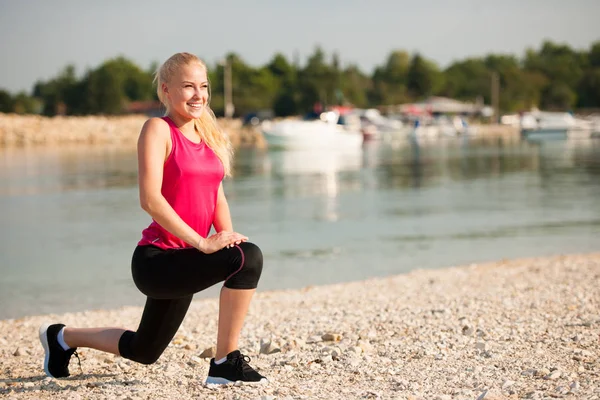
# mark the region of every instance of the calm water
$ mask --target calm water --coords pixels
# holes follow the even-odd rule
[[[301,152],[242,150],[237,153],[235,178],[225,183],[235,227],[262,247],[266,262],[259,290],[293,288],[396,274],[419,268],[433,268],[514,257],[599,251],[600,239],[600,141],[555,141],[542,143],[452,140],[416,146],[406,142],[393,147],[374,144],[350,153]],[[138,207],[135,152],[116,148],[106,149],[65,148],[58,150],[0,150],[0,319],[29,315],[144,304],[144,299],[131,282],[130,254],[150,218]],[[218,288],[212,288],[199,296],[216,296]]]

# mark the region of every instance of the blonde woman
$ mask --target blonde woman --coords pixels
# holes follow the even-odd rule
[[[57,324],[40,326],[40,339],[45,350],[44,369],[49,376],[57,378],[69,376],[68,366],[70,358],[78,347],[86,347],[112,353],[145,364],[152,364],[158,359],[172,339],[184,318],[194,294],[224,280],[220,296],[216,357],[211,359],[207,383],[224,384],[240,381],[261,382],[267,380],[248,364],[249,358],[238,351],[238,340],[247,311],[261,274],[263,261],[260,249],[247,241],[247,237],[234,231],[227,201],[223,191],[222,179],[231,173],[231,145],[218,127],[214,115],[209,107],[209,87],[206,65],[193,54],[179,53],[169,58],[156,72],[157,95],[167,110],[166,117],[149,119],[142,128],[138,143],[139,189],[141,207],[152,217],[152,223],[145,229],[132,257],[132,274],[135,285],[148,297],[137,332],[116,328],[75,328]],[[212,226],[217,233],[209,236]]]

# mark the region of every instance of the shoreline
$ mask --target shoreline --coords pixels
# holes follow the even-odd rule
[[[48,117],[37,115],[28,115],[6,114],[0,113],[0,149],[31,147],[47,148],[60,147],[65,145],[108,146],[114,145],[135,148],[140,130],[144,122],[150,117],[143,115],[103,116],[62,116]],[[229,136],[234,147],[249,147],[266,148],[267,143],[259,129],[242,126],[242,121],[238,118],[229,120],[219,117],[218,122],[221,127]],[[473,125],[477,132],[476,138],[493,139],[520,140],[520,135],[517,128],[504,125]]]
[[[258,292],[251,306],[240,340],[240,347],[272,382],[266,386],[207,387],[204,383],[209,361],[200,357],[204,350],[215,345],[218,303],[216,298],[194,300],[186,318],[171,344],[156,364],[145,366],[115,356],[88,349],[80,349],[83,375],[75,360],[71,364],[72,377],[60,380],[46,378],[42,370],[43,351],[37,338],[37,329],[42,322],[60,322],[81,327],[114,326],[135,329],[141,315],[141,307],[134,307],[25,317],[0,321],[0,355],[4,358],[0,370],[0,395],[16,399],[56,398],[61,399],[86,398],[148,399],[169,398],[245,398],[296,399],[331,398],[332,393],[345,398],[464,399],[545,398],[600,399],[600,253],[517,259],[430,270],[423,269],[385,278],[289,290]],[[261,343],[264,350],[280,350],[272,354],[261,354]]]
[[[113,145],[135,148],[140,131],[145,121],[151,117],[144,115],[134,114],[118,116],[100,116],[96,115],[80,116],[61,116],[49,117],[38,115],[28,115],[6,114],[0,113],[0,148],[46,147],[50,148],[68,145],[99,146],[109,146]],[[243,127],[240,119],[228,120],[221,118],[217,120],[220,126],[229,136],[234,147],[246,146],[265,147],[266,143],[261,133],[251,128]]]

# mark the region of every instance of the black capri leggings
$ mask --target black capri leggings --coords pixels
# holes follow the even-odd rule
[[[139,290],[148,297],[137,332],[125,331],[119,340],[119,351],[121,356],[144,364],[154,363],[168,346],[183,320],[195,293],[199,292],[221,281],[225,281],[224,286],[233,289],[256,289],[262,271],[263,259],[261,250],[253,243],[245,242],[232,248],[226,248],[211,254],[205,254],[193,248],[164,250],[154,246],[137,246],[132,257],[132,273],[134,281]]]

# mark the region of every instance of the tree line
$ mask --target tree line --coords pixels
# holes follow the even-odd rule
[[[370,76],[354,64],[343,66],[337,53],[328,55],[318,46],[302,66],[297,59],[290,60],[278,52],[266,65],[256,67],[249,65],[238,55],[231,53],[225,57],[232,70],[233,99],[236,115],[263,109],[271,109],[279,116],[297,115],[311,110],[317,102],[326,105],[353,105],[361,108],[400,104],[420,100],[432,95],[445,96],[465,101],[481,101],[490,105],[492,75],[498,76],[500,89],[498,103],[501,112],[519,112],[535,107],[548,110],[572,110],[586,108],[600,108],[600,41],[593,42],[588,50],[576,50],[567,45],[546,41],[537,50],[529,49],[521,59],[513,55],[493,54],[456,61],[444,69],[418,53],[410,54],[403,50],[392,51],[383,64],[377,66]],[[37,81],[30,94],[23,92],[14,95],[0,88],[0,112],[35,113],[51,116],[59,114],[74,115],[102,114],[109,115],[122,114],[130,102],[156,100],[155,88],[152,82],[157,63],[145,70],[124,57],[117,57],[87,71],[78,79],[74,65],[67,66],[55,77],[47,81]],[[212,108],[218,116],[223,114],[224,62],[209,67]]]

